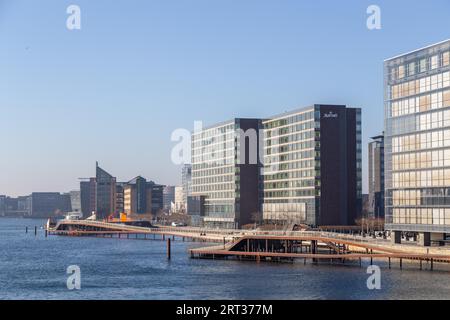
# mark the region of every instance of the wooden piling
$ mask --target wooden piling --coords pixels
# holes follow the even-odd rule
[[[26,226],[26,233],[28,233],[28,226]]]
[[[170,260],[171,258],[171,240],[169,237],[167,240],[167,259]]]
[[[37,226],[35,226],[34,233],[36,237],[37,235]]]

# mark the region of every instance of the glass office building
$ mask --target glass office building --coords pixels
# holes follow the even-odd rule
[[[385,198],[386,228],[393,231],[393,240],[397,243],[401,241],[401,232],[406,231],[419,233],[419,241],[424,245],[430,245],[432,241],[442,239],[446,232],[450,232],[450,39],[443,42],[386,60],[384,64],[385,98]]]
[[[361,178],[361,109],[334,105],[315,105],[272,117],[263,121],[264,133],[264,158],[262,174],[262,211],[264,220],[275,222],[279,221],[316,226],[352,225],[361,211],[362,201]]]
[[[210,227],[233,228],[238,228],[251,222],[252,214],[259,211],[258,202],[258,179],[259,161],[249,161],[250,145],[258,147],[259,139],[260,119],[234,119],[233,120],[202,129],[192,134],[192,196],[204,196],[204,215],[203,220],[205,225]],[[242,136],[239,132],[246,132],[254,136],[248,137]],[[241,161],[241,152],[246,153],[244,161]],[[252,155],[257,158],[258,150]],[[246,139],[251,139],[246,143]]]

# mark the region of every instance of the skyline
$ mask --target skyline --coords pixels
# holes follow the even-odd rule
[[[171,164],[170,153],[175,143],[170,141],[171,132],[178,128],[193,130],[193,122],[200,119],[207,126],[235,117],[261,118],[317,103],[343,104],[362,108],[363,126],[363,192],[367,194],[367,145],[371,136],[378,135],[383,129],[383,61],[393,56],[448,39],[448,22],[444,19],[450,3],[435,0],[433,8],[421,3],[376,1],[381,9],[382,29],[369,31],[366,27],[368,1],[354,1],[345,7],[319,0],[317,4],[288,2],[281,4],[264,2],[232,3],[199,1],[191,4],[155,2],[124,8],[122,0],[116,3],[77,1],[82,11],[82,30],[68,31],[65,27],[67,1],[46,1],[38,8],[27,7],[25,1],[0,1],[0,37],[7,40],[0,42],[0,66],[5,72],[0,75],[0,109],[4,117],[0,132],[4,139],[5,156],[0,158],[0,194],[15,196],[42,191],[66,192],[79,188],[79,177],[92,176],[95,161],[121,181],[127,181],[138,174],[162,184],[177,185],[181,182],[181,167]],[[407,18],[409,23],[396,25],[399,16]],[[406,32],[414,32],[414,37],[400,38]],[[186,28],[175,29],[172,23],[176,17],[177,24]],[[117,24],[111,34],[112,20]],[[325,2],[329,10],[322,10]]]

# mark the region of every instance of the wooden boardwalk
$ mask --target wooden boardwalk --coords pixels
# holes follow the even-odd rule
[[[361,265],[363,259],[368,260],[372,263],[374,259],[386,259],[390,267],[393,260],[398,261],[401,269],[404,260],[419,261],[421,270],[423,262],[429,263],[432,270],[434,263],[450,263],[450,255],[410,253],[374,244],[341,239],[319,235],[306,235],[304,236],[246,236],[224,245],[219,246],[191,249],[189,250],[192,258],[207,258],[211,259],[226,258],[233,258],[241,260],[270,261],[290,261],[299,259],[308,260],[315,262],[319,260],[327,260],[331,262],[338,260],[342,261],[351,260],[358,260]]]
[[[83,236],[112,237],[132,239],[148,239],[169,240],[167,248],[170,252],[170,238],[201,242],[222,243],[219,245],[188,250],[192,258],[227,259],[232,258],[241,260],[268,261],[291,261],[301,259],[316,262],[320,260],[325,261],[350,261],[359,260],[360,265],[363,260],[383,259],[388,261],[390,268],[392,260],[398,261],[401,269],[404,260],[419,261],[421,270],[424,261],[433,269],[434,263],[450,263],[450,254],[438,254],[418,253],[411,250],[405,250],[405,247],[393,247],[387,242],[378,242],[368,238],[360,238],[352,236],[327,232],[308,231],[278,232],[234,230],[229,230],[177,227],[143,227],[107,222],[84,220],[62,220],[54,227],[47,230],[48,234],[71,236]]]

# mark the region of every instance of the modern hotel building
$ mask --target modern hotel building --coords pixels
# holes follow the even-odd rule
[[[272,117],[263,121],[264,133],[264,156],[262,198],[262,209],[264,221],[284,221],[307,224],[312,226],[325,225],[329,226],[344,225],[352,225],[361,211],[362,201],[361,178],[361,109],[334,105],[315,105]]]
[[[205,225],[210,227],[237,228],[252,222],[252,214],[259,212],[258,198],[259,194],[259,166],[258,156],[259,132],[261,125],[261,121],[257,119],[234,119],[229,121],[196,131],[192,135],[192,196],[204,196],[204,215],[203,220]],[[243,131],[247,134],[239,134]]]
[[[386,228],[393,231],[393,240],[398,243],[401,241],[400,231],[419,232],[419,241],[424,245],[429,245],[434,240],[443,239],[445,233],[450,232],[450,39],[443,42],[420,49],[386,60],[384,64],[385,82],[385,174]]]
[[[192,139],[192,176],[193,196],[204,196],[204,224],[208,226],[218,226],[228,228],[238,227],[263,219],[268,222],[307,224],[312,226],[325,225],[329,226],[342,225],[352,225],[361,211],[361,113],[360,109],[331,105],[315,105],[262,120],[254,119],[236,119],[207,128],[193,134]]]

